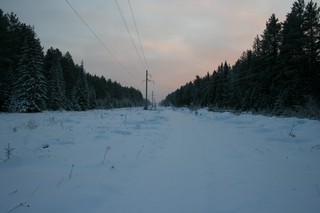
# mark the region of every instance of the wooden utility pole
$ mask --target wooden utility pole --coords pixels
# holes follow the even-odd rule
[[[154,84],[154,81],[149,79],[150,74],[149,76],[148,71],[147,69],[146,72],[146,81],[145,79],[146,85],[146,90],[145,101],[145,105],[144,109],[147,110],[148,108],[148,82],[153,82]]]
[[[151,100],[152,103],[151,105],[153,109],[154,105],[154,92],[152,90],[152,100],[151,98],[152,102]]]
[[[154,91],[152,91],[152,109],[156,109],[157,108],[157,104],[154,96]]]
[[[145,105],[144,109],[147,110],[148,108],[148,70],[146,70],[146,81],[145,79],[146,83],[146,90],[145,101]]]

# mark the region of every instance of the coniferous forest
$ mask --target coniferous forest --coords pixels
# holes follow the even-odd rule
[[[85,71],[83,62],[79,65],[74,62],[70,53],[68,52],[64,54],[58,49],[52,47],[44,53],[40,41],[32,27],[20,22],[15,14],[5,14],[0,8],[0,112],[40,112],[44,110],[85,110],[99,108],[109,108],[139,106],[143,105],[143,97],[140,91],[134,88],[123,87],[118,83],[104,77],[93,76]]]
[[[179,107],[183,106],[196,107],[208,107],[213,110],[227,110],[239,112],[246,111],[270,115],[299,116],[314,118],[320,118],[320,9],[316,3],[312,1],[307,3],[303,0],[297,0],[293,5],[290,12],[286,15],[285,21],[281,23],[274,13],[271,15],[262,34],[255,37],[253,42],[252,49],[244,51],[243,53],[233,66],[225,62],[220,64],[217,69],[203,77],[196,76],[194,80],[182,86],[174,92],[170,94],[162,101],[162,105],[169,105]]]

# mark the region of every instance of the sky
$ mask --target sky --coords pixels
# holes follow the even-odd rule
[[[195,75],[204,76],[207,72],[212,73],[224,60],[233,65],[245,50],[251,49],[255,36],[264,32],[266,22],[273,12],[282,22],[290,11],[294,0],[231,0],[108,0],[95,0],[91,1],[83,0],[25,0],[0,0],[0,8],[6,13],[14,12],[21,22],[34,26],[45,52],[51,47],[57,48],[65,54],[68,50],[77,64],[83,60],[86,71],[118,82],[124,86],[133,86],[145,94],[145,88],[144,81],[146,68],[155,84],[149,83],[149,95],[153,90],[156,101],[160,101],[167,95],[186,83],[195,79]],[[128,32],[117,7],[117,2],[131,35]],[[68,4],[68,1],[86,23],[81,20]],[[131,16],[130,4],[135,18]],[[133,19],[134,19],[138,30],[137,34]],[[141,41],[142,51],[139,42],[139,36]],[[319,4],[319,0],[314,0]]]

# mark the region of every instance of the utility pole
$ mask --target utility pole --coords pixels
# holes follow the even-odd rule
[[[155,111],[157,106],[155,105],[157,105],[156,101],[154,97],[154,91],[152,91],[152,109],[155,109]]]
[[[152,90],[152,100],[151,98],[152,102],[152,106],[151,104],[153,110],[154,105],[154,92]]]
[[[146,90],[145,101],[145,105],[144,110],[147,110],[148,108],[148,82],[153,82],[154,84],[154,81],[149,79],[149,75],[150,77],[152,76],[148,74],[148,70],[146,70],[146,81],[145,79],[146,85]]]
[[[146,70],[146,81],[145,79],[146,83],[146,90],[145,101],[145,105],[144,109],[147,110],[148,108],[148,70]]]

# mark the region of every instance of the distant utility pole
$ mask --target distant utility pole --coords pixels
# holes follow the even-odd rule
[[[151,98],[152,102],[151,100],[152,104],[151,102],[152,109],[154,106],[154,92],[152,90],[152,100]]]
[[[147,110],[148,108],[148,82],[153,82],[154,84],[154,81],[149,79],[149,75],[151,78],[151,76],[152,75],[148,74],[148,70],[146,70],[146,80],[143,81],[143,82],[145,81],[146,83],[146,90],[145,101],[145,105],[144,110]]]
[[[156,101],[154,97],[154,91],[152,91],[152,109],[156,109]]]

